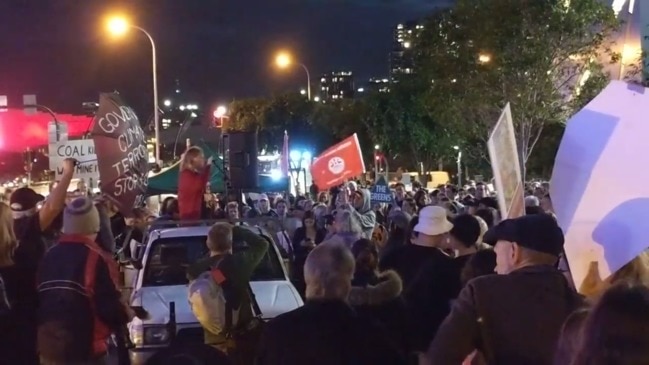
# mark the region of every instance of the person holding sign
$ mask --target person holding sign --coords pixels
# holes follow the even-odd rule
[[[203,152],[201,148],[194,146],[188,149],[184,154],[181,161],[178,188],[178,195],[179,215],[181,220],[197,220],[201,219],[202,206],[207,183],[208,183],[211,171],[212,157],[206,160]]]

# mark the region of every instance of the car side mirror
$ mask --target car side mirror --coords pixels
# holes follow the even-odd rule
[[[137,270],[141,270],[143,267],[142,261],[138,259],[131,259],[129,263],[133,266],[133,268]]]

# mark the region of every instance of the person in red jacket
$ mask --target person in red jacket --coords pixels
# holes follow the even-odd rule
[[[195,146],[189,148],[185,153],[181,161],[178,188],[178,197],[179,215],[181,220],[197,220],[201,219],[201,214],[206,185],[209,180],[212,161],[212,157],[206,160],[203,152],[201,148]]]

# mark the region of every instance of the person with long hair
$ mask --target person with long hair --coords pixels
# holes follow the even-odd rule
[[[348,301],[360,314],[373,319],[382,324],[388,331],[394,343],[398,345],[403,352],[407,351],[406,305],[402,297],[403,283],[397,272],[390,270],[380,272],[378,266],[379,255],[376,245],[370,240],[362,238],[353,244],[351,250],[356,262],[354,276]]]
[[[605,292],[585,320],[580,345],[571,364],[576,365],[605,365],[609,364],[624,365],[632,365],[647,364],[649,360],[649,288],[643,285],[621,283],[610,288]]]
[[[181,220],[200,220],[202,211],[204,196],[209,179],[211,170],[212,157],[206,160],[202,149],[193,145],[183,154],[180,165],[180,171],[178,187],[178,194],[179,214]]]
[[[14,352],[15,346],[20,346],[15,337],[11,335],[17,328],[19,324],[16,320],[16,307],[19,303],[21,289],[19,285],[13,278],[20,274],[19,269],[15,264],[14,257],[18,244],[13,227],[12,211],[6,203],[0,203],[0,354],[2,354],[2,360],[15,359],[11,357]]]
[[[316,217],[314,211],[308,211],[304,213],[302,221],[302,226],[295,231],[292,241],[294,257],[294,260],[291,271],[292,280],[296,288],[301,295],[304,295],[305,285],[303,267],[307,257],[310,252],[325,239],[327,233],[326,229],[317,227]]]
[[[555,353],[553,365],[572,365],[575,353],[578,349],[583,336],[583,325],[589,312],[589,308],[585,307],[577,310],[570,315],[563,324]]]

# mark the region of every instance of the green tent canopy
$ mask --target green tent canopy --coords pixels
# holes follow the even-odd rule
[[[166,194],[177,194],[178,190],[178,184],[180,168],[180,162],[178,162],[157,174],[150,176],[148,181],[147,196]],[[224,177],[222,169],[223,163],[222,157],[215,154],[209,149],[204,148],[204,151],[211,153],[214,160],[214,164],[211,169],[210,186],[212,192],[225,192]],[[285,191],[289,185],[288,177],[277,179],[267,175],[259,175],[259,191],[266,192],[274,192]]]

